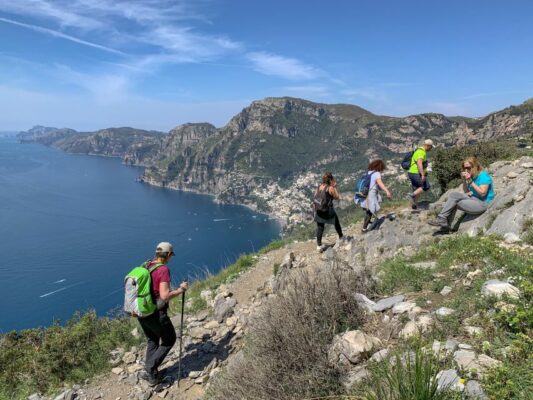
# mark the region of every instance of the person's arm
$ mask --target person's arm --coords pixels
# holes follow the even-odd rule
[[[489,184],[481,183],[483,184],[478,185],[473,181],[472,176],[470,173],[466,172],[464,176],[466,180],[466,184],[469,189],[469,191],[472,190],[476,192],[480,197],[485,197],[487,193],[489,188]]]
[[[188,289],[188,283],[183,281],[180,285],[180,287],[174,290],[170,290],[170,286],[169,282],[160,282],[159,289],[159,295],[162,300],[166,302],[167,302],[171,299],[178,296],[184,292]]]
[[[422,178],[422,180],[425,180],[426,178],[426,174],[424,170],[423,164],[423,160],[424,159],[420,158],[416,160],[416,165],[417,163],[418,170]]]
[[[485,197],[488,191],[489,186],[490,185],[486,184],[477,185],[472,181],[470,185],[473,190],[482,197]]]
[[[388,199],[392,198],[392,194],[383,182],[381,178],[377,178],[379,179],[376,179],[376,183],[380,189],[381,188],[384,191]]]
[[[336,200],[339,200],[340,198],[340,196],[337,190],[336,186],[336,182],[333,182],[329,188],[329,192],[332,197]]]

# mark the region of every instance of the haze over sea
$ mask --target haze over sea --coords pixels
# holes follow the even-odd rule
[[[123,278],[129,270],[152,256],[157,243],[164,240],[174,243],[176,257],[170,261],[173,282],[176,286],[182,279],[203,276],[206,270],[215,271],[235,260],[239,254],[259,249],[278,236],[281,228],[277,222],[241,206],[215,204],[211,197],[152,187],[134,181],[142,172],[141,168],[126,167],[117,159],[68,154],[40,145],[21,145],[13,138],[0,138],[0,277],[3,303],[0,309],[0,332],[50,325],[55,318],[64,322],[76,312],[94,308],[102,316],[123,303]]]

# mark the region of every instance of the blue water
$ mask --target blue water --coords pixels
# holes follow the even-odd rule
[[[39,145],[21,145],[12,138],[0,138],[0,279],[1,285],[0,332],[49,325],[56,319],[64,322],[77,310],[96,309],[101,316],[122,304],[123,298],[122,281],[130,269],[151,257],[158,242],[169,241],[174,244],[176,256],[169,264],[174,285],[185,278],[192,279],[204,276],[207,270],[214,272],[235,260],[240,254],[257,250],[278,236],[280,229],[278,223],[241,206],[216,205],[211,197],[151,187],[134,181],[142,172],[141,168],[126,167],[117,159],[68,154]]]

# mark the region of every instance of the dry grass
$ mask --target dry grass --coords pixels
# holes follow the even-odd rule
[[[335,268],[328,270],[309,272],[300,271],[287,277],[286,288],[268,301],[252,322],[249,338],[241,355],[214,382],[208,394],[209,399],[226,399],[231,398],[260,400],[265,399],[303,399],[342,395],[341,374],[337,367],[328,363],[327,350],[335,334],[346,330],[358,328],[362,322],[362,313],[353,296],[355,292],[365,292],[365,280],[354,272]]]

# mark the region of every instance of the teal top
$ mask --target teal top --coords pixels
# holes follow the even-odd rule
[[[491,177],[486,170],[484,170],[479,173],[479,175],[471,180],[478,186],[483,185],[489,185],[488,190],[485,196],[483,197],[474,190],[470,184],[469,189],[471,192],[473,197],[477,198],[488,203],[492,201],[495,195],[493,185],[493,181]]]

